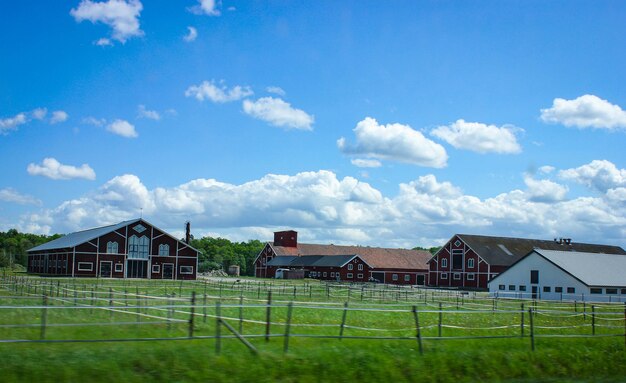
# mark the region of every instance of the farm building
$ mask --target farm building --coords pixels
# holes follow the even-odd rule
[[[72,233],[28,250],[28,272],[46,275],[80,277],[127,278],[170,279],[196,279],[198,251],[188,244],[190,236],[189,224],[186,225],[186,241],[181,241],[142,219],[135,219],[116,224]]]
[[[620,302],[626,301],[626,255],[620,254],[588,253],[584,252],[535,249],[516,262],[489,282],[489,291],[493,296],[555,300],[576,300]]]
[[[429,285],[439,287],[450,287],[472,289],[487,289],[489,280],[508,269],[511,265],[523,257],[535,248],[539,248],[547,250],[574,251],[593,253],[626,254],[622,248],[614,246],[580,243],[573,242],[569,239],[551,240],[545,240],[456,234],[428,261],[429,267]]]
[[[306,277],[324,280],[336,280],[356,282],[366,282],[370,280],[387,283],[400,284],[423,285],[428,284],[428,269],[427,262],[431,255],[428,251],[380,248],[373,247],[308,244],[297,243],[297,231],[286,231],[274,232],[274,242],[268,242],[255,259],[255,277],[274,278],[277,269],[281,268],[296,269],[304,270]]]

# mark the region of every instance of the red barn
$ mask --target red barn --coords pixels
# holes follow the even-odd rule
[[[277,268],[303,269],[307,277],[325,280],[336,280],[356,282],[366,282],[370,280],[387,283],[400,284],[423,285],[428,284],[428,266],[427,262],[431,256],[430,252],[416,250],[380,248],[374,247],[307,244],[297,243],[297,231],[289,231],[274,232],[274,241],[266,244],[255,260],[255,277],[274,278]]]
[[[624,250],[617,246],[599,245],[573,242],[569,239],[551,240],[545,240],[456,234],[428,261],[429,267],[429,285],[439,287],[450,287],[472,289],[487,289],[489,280],[506,270],[514,263],[536,248],[549,250],[572,251],[595,253],[626,254]]]
[[[198,251],[188,244],[190,236],[188,223],[186,241],[181,241],[142,219],[135,219],[116,224],[72,233],[28,250],[28,264],[27,269],[29,273],[58,276],[85,277],[168,279],[196,279],[198,259]]]

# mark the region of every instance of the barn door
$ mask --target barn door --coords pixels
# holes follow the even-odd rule
[[[537,299],[538,287],[539,286],[532,286],[532,299]]]

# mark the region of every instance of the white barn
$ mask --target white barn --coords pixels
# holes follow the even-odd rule
[[[491,296],[498,297],[543,299],[548,300],[569,300],[611,302],[626,302],[626,255],[535,249],[490,281],[488,287]]]

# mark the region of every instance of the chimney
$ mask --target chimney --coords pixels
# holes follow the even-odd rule
[[[297,247],[297,232],[292,230],[287,231],[274,232],[274,241],[273,246],[291,247]]]
[[[188,220],[185,225],[185,241],[188,245],[190,242],[191,237],[190,230],[190,223]]]

